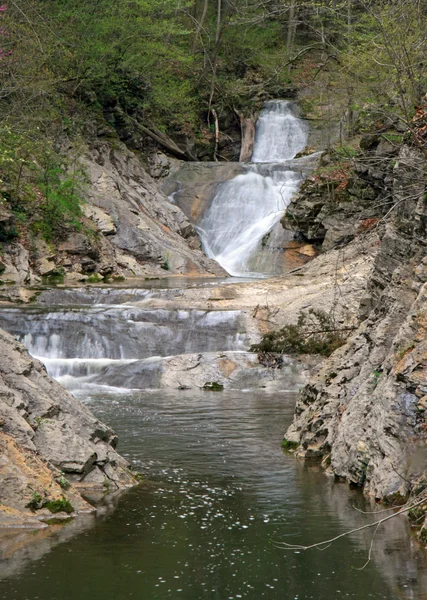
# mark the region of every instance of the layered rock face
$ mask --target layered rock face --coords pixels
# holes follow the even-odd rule
[[[226,275],[220,266],[201,252],[199,238],[193,226],[178,206],[171,204],[155,182],[145,170],[139,158],[118,141],[113,144],[97,140],[81,159],[89,180],[86,190],[86,202],[81,206],[84,214],[82,231],[72,233],[54,247],[48,245],[40,238],[25,238],[18,241],[4,244],[0,265],[0,299],[27,301],[32,296],[27,287],[36,283],[44,276],[64,275],[64,282],[70,284],[84,281],[91,277],[101,279],[107,276],[123,276],[158,277],[170,274],[205,275]],[[13,215],[2,207],[0,223],[13,223]]]
[[[128,469],[128,463],[115,450],[117,439],[113,431],[94,417],[89,410],[48,376],[43,365],[30,357],[25,348],[10,335],[0,329],[0,453],[0,526],[24,526],[37,527],[41,525],[40,520],[50,518],[57,508],[61,514],[69,512],[90,511],[94,509],[81,497],[80,492],[99,494],[133,485],[136,481]]]
[[[302,391],[296,407],[294,422],[286,433],[286,439],[298,445],[297,454],[304,457],[323,457],[324,463],[335,475],[363,488],[366,493],[378,499],[404,497],[418,488],[425,475],[427,416],[427,368],[426,316],[427,312],[426,161],[419,151],[403,145],[395,162],[382,169],[383,187],[379,184],[381,169],[377,169],[378,187],[392,194],[385,215],[376,228],[379,249],[364,297],[360,305],[360,326],[346,344],[325,361],[318,372]],[[314,220],[324,228],[323,240],[333,240],[338,225],[319,216],[332,211],[331,203],[320,208]],[[367,218],[362,197],[360,214],[352,214],[351,220],[342,218],[341,226],[354,237],[356,233],[354,223]],[[370,206],[378,204],[376,199]]]

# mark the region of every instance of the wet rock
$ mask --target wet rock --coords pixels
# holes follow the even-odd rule
[[[134,361],[129,364],[118,367],[110,367],[99,375],[99,382],[116,387],[136,389],[200,389],[216,391],[222,389],[263,389],[270,391],[297,389],[307,380],[307,371],[302,370],[297,361],[284,356],[279,366],[268,367],[260,363],[256,354],[242,351],[227,351],[177,355],[169,357]],[[92,383],[98,382],[96,376]]]

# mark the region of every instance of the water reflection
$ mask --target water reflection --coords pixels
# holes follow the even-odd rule
[[[354,510],[353,504],[362,502],[360,496],[329,478],[315,465],[303,464],[280,451],[280,437],[292,414],[295,397],[291,394],[211,393],[156,393],[86,398],[93,410],[116,429],[122,440],[121,451],[147,474],[147,483],[119,497],[116,509],[87,522],[87,528],[71,530],[68,541],[27,557],[37,561],[27,565],[20,555],[13,569],[13,559],[7,558],[7,576],[0,585],[0,598],[7,600],[39,597],[48,600],[146,598],[150,600],[172,598],[225,600],[243,598],[334,600],[340,598],[368,599],[426,598],[425,561],[410,537],[406,519],[397,519],[377,534],[372,562],[362,571],[357,571],[365,562],[371,535],[359,534],[343,539],[325,551],[285,552],[274,547],[269,540],[300,542],[318,541],[367,522],[372,518]]]

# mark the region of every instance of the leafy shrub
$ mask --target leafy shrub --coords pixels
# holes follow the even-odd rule
[[[25,506],[33,511],[42,508],[42,504],[43,500],[42,497],[38,492],[34,491],[33,494],[32,498],[28,504]]]
[[[75,511],[69,500],[63,498],[43,503],[43,507],[48,509],[51,513],[55,514],[60,512],[64,512],[70,514]]]
[[[301,311],[296,324],[287,325],[280,330],[271,332],[264,335],[260,343],[251,346],[250,351],[259,353],[272,352],[286,354],[319,354],[325,356],[331,355],[334,351],[345,343],[345,338],[344,333],[349,331],[352,328],[338,328],[332,315],[322,310],[310,309],[307,311]]]

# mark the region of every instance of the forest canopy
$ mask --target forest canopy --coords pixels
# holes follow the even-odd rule
[[[23,214],[35,187],[44,196],[58,192],[64,183],[61,171],[71,172],[64,158],[63,146],[112,129],[126,143],[135,130],[183,157],[196,159],[203,153],[216,159],[214,115],[223,130],[238,125],[240,118],[254,116],[267,98],[298,96],[306,115],[314,119],[344,120],[347,137],[388,120],[398,122],[402,131],[411,130],[415,112],[427,91],[427,4],[421,0],[142,0],[119,2],[110,0],[14,0],[0,6],[0,174],[3,198],[13,203],[16,211]],[[73,208],[79,176],[75,174],[60,195],[72,221],[79,215]]]

